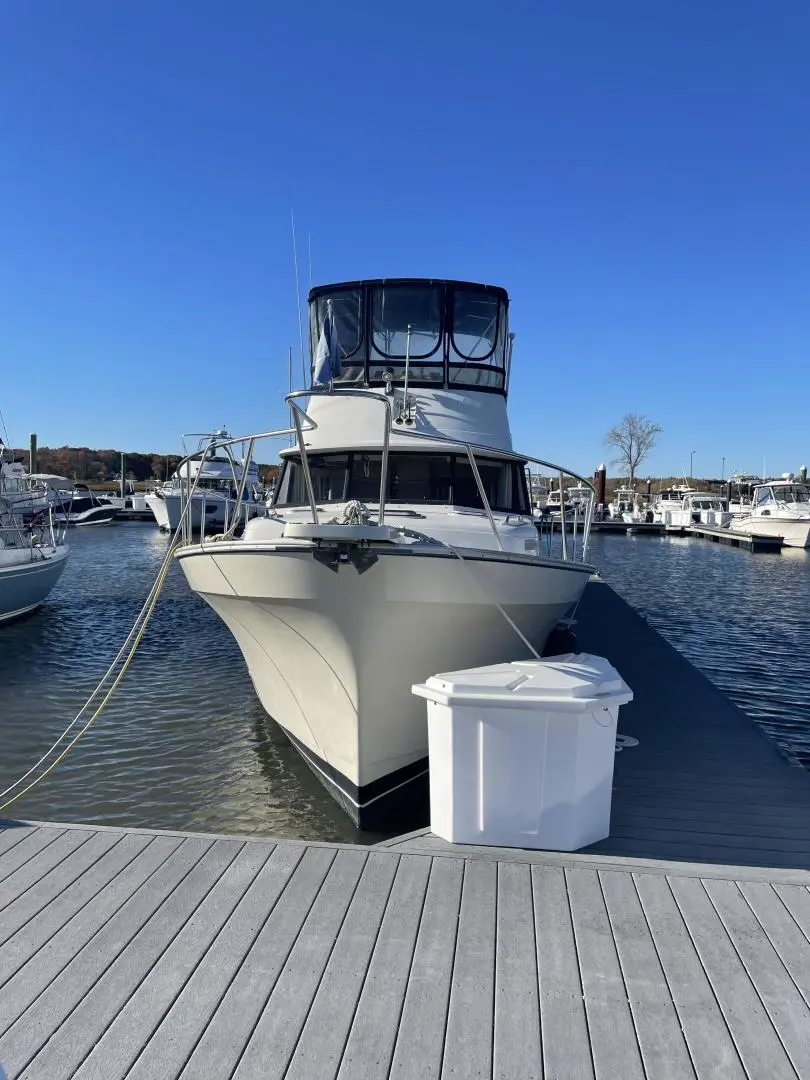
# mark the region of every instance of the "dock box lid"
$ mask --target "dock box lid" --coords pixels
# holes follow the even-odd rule
[[[424,683],[411,687],[414,694],[445,705],[490,703],[495,707],[533,708],[551,706],[569,711],[581,711],[594,705],[601,707],[613,704],[622,704],[632,700],[633,694],[619,674],[605,658],[585,653],[570,653],[544,659],[509,662],[434,675]]]

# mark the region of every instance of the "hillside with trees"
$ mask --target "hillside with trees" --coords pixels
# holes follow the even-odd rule
[[[80,482],[91,484],[105,484],[119,479],[121,464],[121,451],[114,449],[95,449],[63,446],[57,448],[39,447],[37,453],[36,472],[56,474]],[[143,483],[150,480],[164,480],[172,475],[181,459],[181,455],[165,455],[124,451],[126,478],[136,483]],[[260,475],[265,482],[277,475],[277,465],[260,465]],[[28,449],[14,449],[14,456],[28,466]]]

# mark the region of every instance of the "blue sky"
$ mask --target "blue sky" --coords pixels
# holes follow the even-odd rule
[[[311,233],[314,282],[370,276],[445,276],[501,283],[510,291],[516,343],[510,410],[516,446],[588,472],[604,457],[603,432],[626,411],[649,414],[665,431],[644,470],[658,475],[687,470],[692,449],[696,475],[719,475],[720,467],[780,472],[810,461],[807,413],[810,323],[810,8],[805,0],[654,0],[506,0],[500,5],[472,1],[275,4],[259,0],[5,0],[0,17],[0,408],[18,445],[35,429],[41,442],[170,452],[179,446],[179,432],[226,424],[236,432],[283,424],[288,344],[298,344],[289,214],[294,206],[305,289],[307,233]]]

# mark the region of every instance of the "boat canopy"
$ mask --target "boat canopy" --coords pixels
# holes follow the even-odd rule
[[[459,387],[506,395],[509,363],[508,296],[504,289],[489,285],[430,279],[379,279],[318,286],[309,292],[310,340],[314,377],[318,375],[315,358],[327,352],[330,358],[329,373],[334,384],[381,386],[405,383],[406,355],[408,359],[408,385],[449,389]]]

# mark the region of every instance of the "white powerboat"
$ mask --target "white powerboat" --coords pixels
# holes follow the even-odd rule
[[[191,587],[215,609],[237,639],[260,700],[331,793],[361,828],[386,827],[402,811],[425,805],[427,786],[427,722],[423,703],[411,694],[411,686],[434,673],[529,656],[543,647],[554,626],[574,613],[593,568],[585,561],[594,494],[583,477],[513,451],[506,409],[512,338],[508,332],[508,296],[501,288],[459,282],[412,279],[365,281],[314,288],[309,300],[315,388],[289,395],[298,442],[281,453],[283,463],[271,508],[248,522],[240,539],[231,533],[194,543],[188,534],[176,555]],[[529,460],[551,473],[566,472],[591,492],[583,535],[549,537],[549,553],[541,553],[524,472]]]
[[[159,527],[163,530],[174,532],[184,516],[193,531],[200,531],[204,521],[203,531],[227,528],[236,507],[239,486],[244,484],[244,495],[240,501],[242,520],[264,509],[258,467],[255,461],[250,461],[245,469],[242,461],[232,455],[227,444],[228,434],[225,430],[203,436],[196,456],[186,461],[181,472],[175,472],[169,480],[155,488],[145,496],[145,504],[152,512]],[[227,452],[217,453],[213,447],[225,441]],[[186,508],[190,493],[190,505]]]
[[[27,473],[22,462],[15,460],[13,452],[0,441],[0,499],[4,500],[14,515],[19,519],[35,515],[47,511],[49,504],[49,495],[47,486]]]
[[[746,513],[734,519],[732,527],[735,532],[782,537],[785,545],[790,547],[805,548],[810,547],[810,484],[793,479],[790,473],[777,480],[769,480],[754,486],[751,506]]]
[[[747,474],[737,474],[732,475],[728,482],[729,500],[728,509],[732,516],[732,520],[749,515],[752,507],[754,487],[764,482],[760,477]]]
[[[550,514],[559,515],[562,509],[567,522],[576,518],[582,520],[586,507],[590,506],[593,495],[593,488],[589,484],[571,485],[566,488],[563,500],[560,487],[548,491],[545,503],[541,510],[542,514],[546,516]]]
[[[728,499],[711,492],[703,492],[696,490],[687,489],[679,491],[679,497],[660,497],[653,507],[654,519],[662,524],[676,528],[683,528],[695,525],[704,525],[716,527],[727,527],[733,519],[728,507]]]
[[[640,523],[645,520],[638,494],[633,487],[626,486],[618,486],[613,498],[608,504],[608,511],[611,520],[624,522],[628,524]]]
[[[65,525],[86,527],[112,524],[116,517],[116,509],[106,497],[98,495],[83,484],[77,483],[71,490],[57,490],[53,495],[52,512],[56,521]]]
[[[0,623],[31,612],[44,602],[64,570],[69,552],[61,537],[54,530],[52,519],[41,527],[24,525],[13,515],[11,504],[6,500],[0,498]]]

